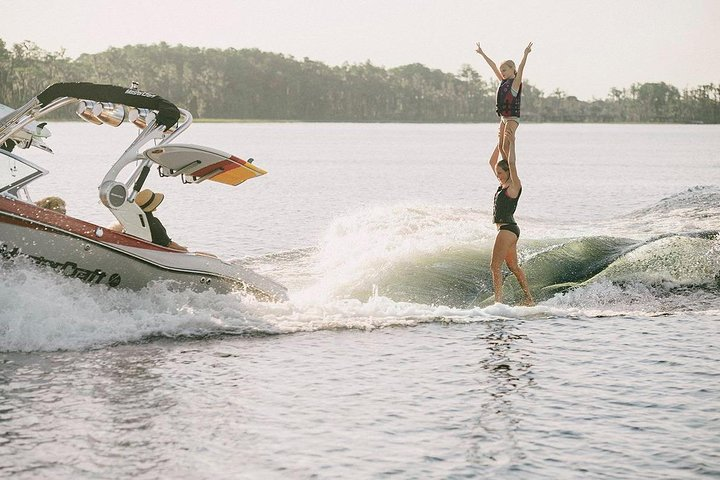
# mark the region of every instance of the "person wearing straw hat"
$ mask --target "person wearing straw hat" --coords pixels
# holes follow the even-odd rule
[[[138,193],[135,199],[135,203],[145,212],[151,233],[153,243],[170,248],[183,251],[189,251],[186,247],[180,245],[171,240],[167,234],[166,230],[161,221],[154,216],[153,213],[157,207],[161,204],[164,199],[164,194],[154,192],[149,189],[144,189]]]

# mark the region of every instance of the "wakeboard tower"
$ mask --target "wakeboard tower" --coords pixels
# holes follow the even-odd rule
[[[203,290],[211,288],[219,292],[242,290],[262,300],[281,301],[287,298],[287,289],[274,281],[245,268],[206,254],[180,251],[154,244],[146,214],[134,201],[154,166],[161,178],[179,178],[185,185],[212,181],[234,186],[268,173],[251,162],[213,148],[172,142],[192,124],[192,114],[156,94],[140,90],[135,83],[130,88],[81,82],[53,84],[17,110],[0,106],[0,258],[9,259],[23,255],[66,276],[78,278],[88,283],[135,289],[143,288],[153,281],[167,281],[182,288]],[[117,126],[130,122],[140,129],[138,136],[111,166],[98,187],[100,201],[117,219],[123,231],[116,231],[37,206],[31,200],[28,186],[49,171],[17,155],[14,150],[33,147],[52,152],[45,142],[50,135],[47,124],[38,119],[69,104],[76,104],[77,115],[92,124]],[[132,169],[124,182],[118,177],[128,166]]]

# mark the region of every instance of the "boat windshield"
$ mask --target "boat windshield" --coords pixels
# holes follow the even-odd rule
[[[48,173],[48,171],[30,162],[0,148],[0,194],[5,195],[11,195],[17,197],[17,191],[36,179]]]

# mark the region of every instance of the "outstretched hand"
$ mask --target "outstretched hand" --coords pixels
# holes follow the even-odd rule
[[[481,47],[479,42],[477,42],[476,45],[477,47],[475,51],[479,54],[484,56],[484,53]]]
[[[533,44],[533,42],[530,42],[524,51],[524,54],[527,55],[531,52]]]

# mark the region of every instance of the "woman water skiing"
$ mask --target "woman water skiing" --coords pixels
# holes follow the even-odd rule
[[[518,176],[516,165],[515,142],[512,138],[508,143],[509,149],[508,160],[498,161],[499,153],[497,147],[491,156],[489,163],[500,184],[494,197],[493,221],[496,225],[498,230],[493,249],[491,261],[491,269],[493,282],[495,302],[502,303],[502,296],[503,280],[501,268],[504,261],[507,265],[510,271],[515,275],[525,295],[523,305],[530,306],[534,303],[524,271],[518,264],[517,251],[517,244],[520,234],[520,230],[513,216],[522,190],[521,182]]]

